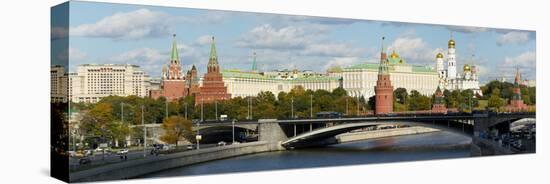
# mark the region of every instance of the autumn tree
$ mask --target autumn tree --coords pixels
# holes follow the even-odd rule
[[[106,141],[110,142],[114,141],[115,143],[122,142],[131,134],[131,130],[129,126],[130,123],[127,121],[123,122],[113,115],[113,106],[109,103],[105,102],[101,102],[94,105],[91,109],[82,111],[83,115],[81,122],[80,129],[85,135],[93,137],[98,137],[102,139],[102,141]]]
[[[164,119],[164,120],[161,126],[162,127],[164,131],[164,135],[161,136],[161,140],[168,143],[173,144],[178,145],[178,141],[182,138],[184,138],[187,140],[191,141],[193,136],[192,126],[192,122],[191,121],[180,116],[171,116],[169,117]]]

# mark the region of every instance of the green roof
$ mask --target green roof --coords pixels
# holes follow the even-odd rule
[[[379,64],[377,63],[360,63],[362,64],[358,64],[354,65],[344,68],[344,70],[357,69],[365,69],[371,71],[378,71],[379,69]],[[432,68],[426,66],[416,65],[411,65],[413,74],[414,73],[430,73],[437,74],[437,72]],[[391,72],[395,72],[394,65],[406,65],[404,64],[391,64],[390,62],[389,67],[389,71]]]
[[[377,63],[360,63],[362,64],[358,64],[354,65],[344,68],[344,70],[349,69],[361,69],[374,70],[378,70],[379,64]]]
[[[432,68],[425,66],[413,65],[412,67],[412,71],[416,73],[436,73],[436,71]]]
[[[313,81],[325,81],[340,80],[340,77],[326,76],[309,76],[301,77],[290,79],[281,79],[273,77],[266,76],[256,72],[250,72],[242,71],[235,69],[227,69],[222,71],[223,78],[224,77],[242,78],[249,79],[261,79],[265,80],[282,81],[292,82]]]
[[[406,63],[405,60],[399,57],[396,58],[390,57],[389,56],[388,61],[390,64],[404,64]]]

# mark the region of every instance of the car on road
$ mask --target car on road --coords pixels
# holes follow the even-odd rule
[[[194,144],[189,144],[191,145],[187,145],[186,148],[188,150],[192,150],[196,149],[196,145]]]
[[[91,161],[90,157],[86,156],[79,159],[79,164],[81,165],[90,164],[91,162]]]
[[[76,155],[76,151],[68,151],[70,157],[75,157]]]
[[[223,141],[221,141],[217,143],[217,146],[225,146],[227,143]]]
[[[121,149],[117,151],[117,154],[122,155],[122,154],[126,154],[130,151],[127,149]]]

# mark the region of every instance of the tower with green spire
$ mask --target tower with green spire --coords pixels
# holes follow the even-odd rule
[[[218,59],[215,42],[215,38],[213,36],[212,38],[211,48],[210,52],[209,61],[207,66],[208,72],[219,72],[219,68]]]
[[[207,67],[207,72],[203,78],[202,85],[199,89],[195,96],[195,101],[196,105],[200,103],[213,103],[219,101],[231,99],[231,95],[227,92],[227,88],[224,83],[222,74],[220,71],[220,67],[218,63],[218,58],[216,50],[215,40],[212,36],[212,41],[210,53],[209,60]]]
[[[165,97],[167,101],[174,101],[186,96],[187,96],[187,88],[184,73],[182,72],[180,59],[179,57],[176,38],[176,34],[173,34],[173,40],[170,57],[170,62],[162,67],[162,74],[161,89],[151,90],[150,94],[151,98],[156,99],[161,97]]]
[[[176,34],[173,34],[173,40],[171,52],[170,61],[168,68],[168,70],[166,74],[162,74],[168,76],[165,78],[169,79],[176,80],[183,80],[184,77],[182,72],[181,69],[181,64],[178,52],[176,37]]]
[[[378,76],[375,88],[375,114],[379,115],[380,114],[387,114],[393,112],[393,87],[390,79],[390,75],[388,71],[387,58],[384,45],[384,37],[382,37],[381,55],[379,69]]]
[[[256,52],[254,52],[253,55],[253,60],[251,70],[254,71],[258,71],[257,67],[256,56]]]
[[[170,58],[171,63],[178,64],[180,64],[180,61],[178,52],[177,47],[176,34],[173,34],[173,41],[171,53],[171,60]]]
[[[388,74],[388,63],[386,51],[384,44],[384,41],[385,37],[382,37],[381,52],[380,60],[379,71],[379,75],[384,74]]]

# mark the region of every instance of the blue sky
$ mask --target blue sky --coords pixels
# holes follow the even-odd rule
[[[377,62],[381,46],[380,37],[386,37],[385,45],[390,53],[393,49],[411,64],[435,66],[435,53],[440,52],[445,54],[451,31],[456,42],[458,65],[461,69],[464,64],[476,64],[480,70],[480,77],[483,82],[500,77],[511,78],[516,67],[520,67],[524,78],[535,79],[535,32],[529,31],[457,26],[434,25],[315,17],[190,9],[71,1],[70,14],[69,49],[58,53],[69,52],[70,70],[74,71],[76,65],[87,63],[138,64],[152,77],[160,77],[162,65],[168,63],[173,34],[177,35],[178,46],[184,70],[189,69],[192,64],[197,66],[200,73],[204,73],[207,62],[211,36],[215,36],[219,60],[222,68],[250,69],[253,52],[257,53],[258,68],[262,70],[291,69],[312,70],[322,72],[332,66],[346,66],[363,62]],[[60,29],[52,28],[52,36]],[[53,54],[52,61],[57,58]]]

